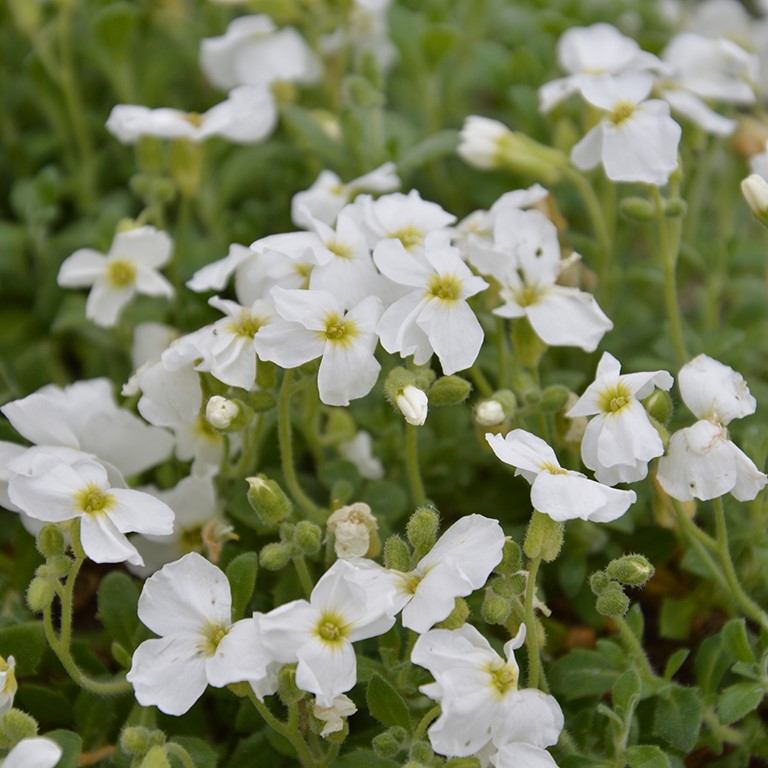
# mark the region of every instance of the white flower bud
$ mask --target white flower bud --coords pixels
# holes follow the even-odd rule
[[[478,424],[482,426],[493,426],[499,424],[504,420],[505,416],[504,410],[501,404],[497,401],[493,399],[489,399],[479,403],[475,412],[475,417]]]
[[[408,423],[415,426],[420,426],[424,424],[428,413],[428,399],[426,393],[422,390],[412,385],[408,385],[404,389],[396,398],[396,404]]]
[[[742,181],[741,186],[742,192],[745,199],[757,219],[763,224],[768,226],[768,181],[758,174],[753,174]]]
[[[468,116],[460,133],[460,143],[457,149],[457,153],[465,162],[479,169],[488,170],[497,168],[501,165],[500,158],[500,142],[512,133],[505,125],[498,121],[478,116]]]
[[[234,402],[222,396],[214,395],[208,401],[206,408],[206,419],[215,429],[222,430],[226,430],[238,416],[240,412],[239,406]]]

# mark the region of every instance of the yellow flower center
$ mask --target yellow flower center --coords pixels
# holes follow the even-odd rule
[[[214,655],[222,639],[228,634],[230,627],[219,624],[211,623],[205,627],[203,634],[203,640],[201,647],[204,655],[210,657]]]
[[[115,505],[115,499],[113,495],[108,493],[104,493],[97,485],[91,483],[77,492],[75,496],[75,505],[78,510],[84,514],[96,516],[107,512]]]
[[[339,258],[348,259],[352,257],[352,247],[345,243],[336,240],[332,240],[326,244],[326,247]]]
[[[197,436],[216,442],[222,440],[221,434],[217,432],[207,419],[202,416],[199,416],[194,426],[194,431]]]
[[[245,309],[241,314],[233,329],[236,335],[248,338],[253,338],[260,329],[264,323],[264,319],[251,313]]]
[[[633,399],[631,391],[627,385],[621,381],[617,381],[616,385],[606,388],[600,395],[598,399],[598,406],[603,413],[609,414],[618,412],[631,403]]]
[[[542,292],[537,286],[526,285],[519,291],[515,292],[514,297],[515,300],[519,306],[524,307],[530,306],[536,304],[540,299]]]
[[[551,462],[545,462],[541,467],[541,471],[545,471],[551,474],[558,475],[563,475],[567,474],[567,470],[564,469]]]
[[[488,671],[491,678],[491,684],[500,697],[504,696],[511,690],[513,691],[517,689],[518,677],[518,670],[509,665],[504,665],[497,669],[489,668]]]
[[[342,317],[336,313],[331,313],[326,317],[324,330],[320,332],[321,338],[334,344],[345,346],[349,346],[358,334],[356,323],[353,321]]]
[[[457,276],[449,274],[444,275],[436,275],[431,278],[427,287],[427,291],[430,296],[446,302],[455,302],[459,300],[461,295],[461,281]]]
[[[318,637],[324,642],[330,645],[338,645],[343,641],[347,634],[348,630],[341,616],[333,612],[324,612],[318,621],[315,630]]]
[[[203,117],[199,113],[193,112],[184,114],[184,120],[190,124],[195,127],[200,127],[203,122]]]
[[[132,262],[122,259],[116,259],[111,261],[107,264],[106,273],[107,280],[116,288],[126,288],[130,286],[135,282],[136,272],[136,267]]]
[[[621,101],[616,104],[608,115],[609,120],[616,125],[620,125],[632,116],[636,109],[636,105],[630,102],[625,101]]]
[[[422,245],[424,240],[424,233],[413,225],[409,225],[390,234],[390,237],[399,239],[407,251],[410,251],[414,248]]]

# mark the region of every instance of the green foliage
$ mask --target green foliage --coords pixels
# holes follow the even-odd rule
[[[380,675],[374,674],[369,680],[366,692],[366,701],[370,714],[387,727],[399,726],[410,731],[410,719],[409,710],[404,700],[391,684]]]

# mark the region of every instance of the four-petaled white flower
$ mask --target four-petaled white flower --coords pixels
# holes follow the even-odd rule
[[[143,706],[156,706],[166,714],[182,715],[196,702],[209,684],[218,687],[234,682],[251,682],[262,685],[268,678],[268,669],[272,659],[264,652],[259,635],[258,615],[232,623],[230,585],[223,572],[197,553],[190,553],[159,571],[146,581],[138,603],[138,614],[141,621],[160,638],[145,641],[134,651],[132,667],[126,677],[133,685],[137,701]]]
[[[170,298],[174,296],[174,288],[157,270],[165,265],[171,257],[172,241],[167,234],[150,226],[144,226],[116,234],[108,253],[104,255],[90,248],[79,249],[62,263],[57,280],[60,287],[73,288],[92,287],[86,303],[86,317],[98,325],[108,327],[115,325],[121,310],[137,293]]]
[[[531,502],[534,509],[560,522],[577,518],[598,522],[609,522],[623,515],[636,499],[634,491],[616,489],[589,479],[581,473],[561,468],[553,449],[542,439],[520,428],[508,433],[504,439],[500,435],[486,434],[486,439],[497,457],[506,463],[516,467],[515,475],[522,475],[531,485]]]
[[[360,578],[360,570],[348,560],[337,560],[315,585],[309,600],[296,600],[280,606],[260,618],[261,637],[264,647],[273,659],[281,663],[298,663],[295,680],[298,687],[315,695],[319,707],[332,707],[337,697],[354,686],[356,681],[356,659],[352,643],[385,633],[393,624],[392,590],[386,590],[386,582]]]
[[[599,362],[594,381],[567,414],[569,418],[595,416],[588,424],[581,443],[581,455],[585,466],[594,471],[599,482],[611,485],[621,482],[634,482],[645,478],[649,461],[663,454],[664,448],[658,432],[651,423],[640,401],[650,395],[655,386],[667,392],[673,384],[672,376],[664,370],[620,375],[621,364],[606,351]]]
[[[768,478],[729,438],[727,427],[731,420],[753,414],[756,408],[756,402],[742,376],[729,367],[705,355],[699,355],[683,367],[678,374],[678,382],[683,400],[699,421],[690,427],[680,430],[671,436],[667,455],[659,460],[657,479],[668,495],[682,501],[694,499],[709,500],[729,492],[740,501],[752,500],[766,484]]]
[[[517,636],[504,645],[505,659],[498,655],[483,636],[472,625],[466,624],[457,630],[430,630],[417,639],[411,654],[411,662],[430,670],[436,682],[421,686],[420,691],[441,704],[441,715],[428,731],[431,744],[436,751],[447,756],[465,757],[474,754],[491,742],[497,747],[521,743],[533,746],[539,753],[557,742],[564,723],[562,711],[554,698],[537,689],[518,689],[519,670],[513,652],[521,646],[525,637],[525,625],[521,626]]]

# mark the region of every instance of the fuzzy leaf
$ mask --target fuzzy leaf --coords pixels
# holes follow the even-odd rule
[[[133,579],[123,572],[117,571],[111,571],[102,579],[98,593],[98,614],[100,620],[114,640],[127,650],[132,651],[136,647],[133,640],[138,622],[137,607],[139,595],[139,590]]]
[[[749,642],[745,624],[745,620],[742,618],[729,621],[722,629],[723,645],[725,649],[735,660],[750,664],[754,664],[756,660]]]
[[[400,726],[410,731],[410,718],[407,705],[398,692],[393,688],[391,684],[378,674],[374,674],[369,682],[366,694],[366,701],[371,715],[388,727]]]
[[[630,768],[670,768],[670,763],[668,757],[658,746],[652,745],[639,745],[628,748],[626,752],[626,759]]]
[[[232,620],[236,621],[243,617],[246,608],[254,592],[258,568],[258,555],[254,552],[245,552],[234,558],[226,568],[226,575],[229,582],[232,596]]]
[[[718,701],[718,712],[721,722],[727,725],[739,720],[759,706],[766,693],[763,685],[758,682],[743,682],[730,686],[724,690]]]
[[[670,745],[684,752],[689,752],[695,747],[703,718],[704,706],[700,693],[697,689],[674,685],[668,688],[659,698],[655,714],[653,730],[654,734],[662,738]]]
[[[31,676],[36,672],[47,644],[44,636],[43,625],[35,621],[28,621],[0,629],[0,654],[5,658],[13,655],[17,665],[16,674],[20,677]]]

